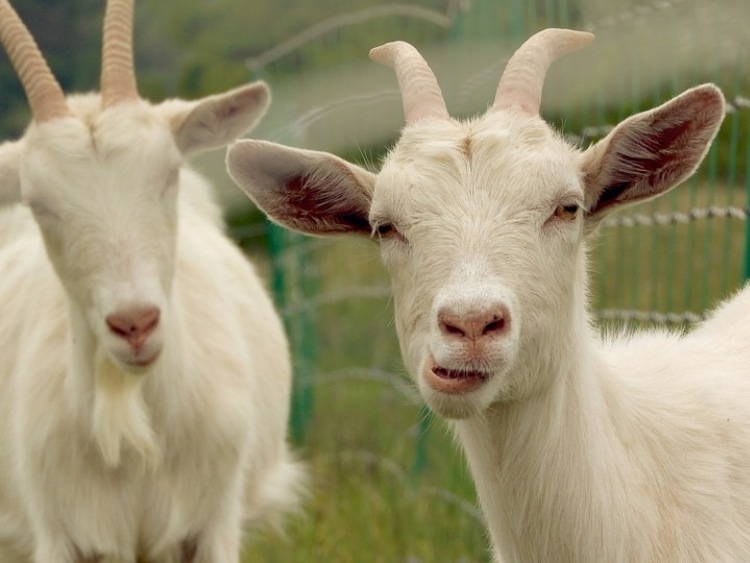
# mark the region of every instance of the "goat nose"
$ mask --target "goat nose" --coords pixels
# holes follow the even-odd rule
[[[160,315],[160,310],[156,307],[142,307],[120,312],[109,314],[105,320],[112,333],[125,340],[136,350],[142,347],[150,334],[154,331],[158,324]]]
[[[486,337],[497,337],[507,332],[509,328],[510,316],[508,309],[503,306],[497,306],[490,310],[475,312],[467,314],[460,314],[445,310],[440,311],[438,315],[438,322],[440,330],[446,337],[460,339],[476,340]]]

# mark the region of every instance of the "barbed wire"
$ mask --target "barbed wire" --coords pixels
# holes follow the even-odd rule
[[[624,310],[615,310],[605,309],[596,311],[597,317],[601,320],[634,321],[658,324],[693,324],[701,322],[705,319],[704,315],[688,311],[680,313],[664,313],[656,311]]]
[[[269,140],[280,141],[289,138],[297,140],[304,135],[307,128],[323,120],[327,114],[341,108],[349,108],[387,100],[400,99],[400,90],[390,89],[368,94],[354,95],[338,99],[328,103],[319,105],[306,112],[290,122],[286,125],[274,130],[269,136]]]
[[[448,28],[454,23],[454,18],[446,14],[417,5],[401,4],[389,4],[374,7],[330,18],[308,28],[259,55],[246,59],[245,63],[248,69],[254,71],[259,71],[272,62],[298,49],[317,38],[339,29],[356,25],[371,20],[386,17],[400,16],[425,21],[440,27]]]
[[[420,394],[411,381],[393,372],[377,368],[355,367],[350,367],[344,369],[327,372],[318,372],[308,381],[299,381],[301,386],[317,387],[321,385],[331,385],[346,381],[356,380],[373,382],[384,384],[393,389],[408,400],[411,405],[420,407],[424,404]]]
[[[716,218],[746,220],[750,212],[749,208],[711,206],[704,208],[694,208],[686,212],[676,211],[669,213],[654,213],[650,215],[639,214],[629,215],[615,215],[605,220],[602,226],[611,227],[625,227],[648,226],[682,224],[694,222],[700,220]]]
[[[656,0],[650,3],[639,4],[615,13],[604,16],[595,21],[584,24],[584,29],[588,31],[594,31],[600,28],[612,27],[651,16],[656,12],[664,11],[675,8],[687,3],[687,0]]]

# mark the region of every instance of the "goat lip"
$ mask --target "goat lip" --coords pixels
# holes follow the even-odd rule
[[[125,362],[127,366],[140,370],[147,368],[153,364],[154,364],[160,355],[161,350],[157,350],[155,353],[148,357],[144,358],[135,357]]]
[[[445,368],[439,365],[432,359],[425,364],[423,372],[426,382],[436,391],[447,394],[465,394],[475,390],[482,386],[490,376],[490,372],[478,370],[456,370]]]

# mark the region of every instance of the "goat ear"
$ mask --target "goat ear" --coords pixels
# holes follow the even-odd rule
[[[0,143],[0,207],[11,204],[17,203],[20,199],[20,164],[22,156],[23,147],[21,141]]]
[[[702,161],[722,122],[725,112],[725,102],[721,91],[713,85],[707,84],[689,90],[653,110],[634,115],[618,125],[603,139],[583,153],[582,170],[585,187],[588,224],[593,228],[611,211],[621,206],[646,200],[662,194],[689,177]]]
[[[178,147],[184,155],[189,156],[201,151],[222,147],[241,137],[255,125],[265,113],[270,101],[270,92],[264,82],[256,82],[251,84],[193,102],[182,102],[178,100],[162,104],[163,110],[170,122]]]
[[[274,221],[288,228],[309,234],[320,235],[343,233],[370,234],[369,211],[375,175],[328,153],[296,149],[264,141],[242,140],[235,143],[229,148],[226,161],[228,173],[239,187]]]

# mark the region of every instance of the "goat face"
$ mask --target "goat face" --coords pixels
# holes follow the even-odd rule
[[[178,188],[183,158],[206,149],[222,147],[252,127],[265,112],[270,94],[264,83],[255,83],[196,101],[169,100],[155,106],[141,99],[137,91],[133,62],[132,37],[133,1],[107,1],[103,41],[101,95],[73,96],[66,98],[26,27],[9,4],[0,2],[0,38],[25,90],[34,119],[21,141],[0,145],[0,203],[23,201],[29,206],[42,233],[49,258],[69,296],[72,321],[89,329],[76,335],[86,349],[103,360],[105,356],[125,372],[141,372],[153,364],[160,355],[174,267],[177,234]]]
[[[167,309],[173,269],[177,222],[177,199],[181,156],[170,131],[162,119],[146,103],[136,102],[101,112],[90,124],[70,116],[32,127],[24,141],[28,149],[20,170],[21,197],[31,210],[44,238],[47,253],[62,283],[100,346],[118,366],[127,371],[141,371],[156,360],[162,348],[162,326]]]
[[[561,308],[572,300],[583,232],[580,212],[585,198],[575,155],[541,120],[514,114],[463,124],[449,120],[407,130],[377,176],[368,218],[380,240],[381,255],[392,279],[397,330],[406,362],[429,406],[447,417],[464,416],[481,411],[493,401],[518,394],[527,383],[508,376],[524,347],[534,347],[544,335],[554,334],[557,320],[567,315]],[[532,280],[548,280],[542,290]]]

